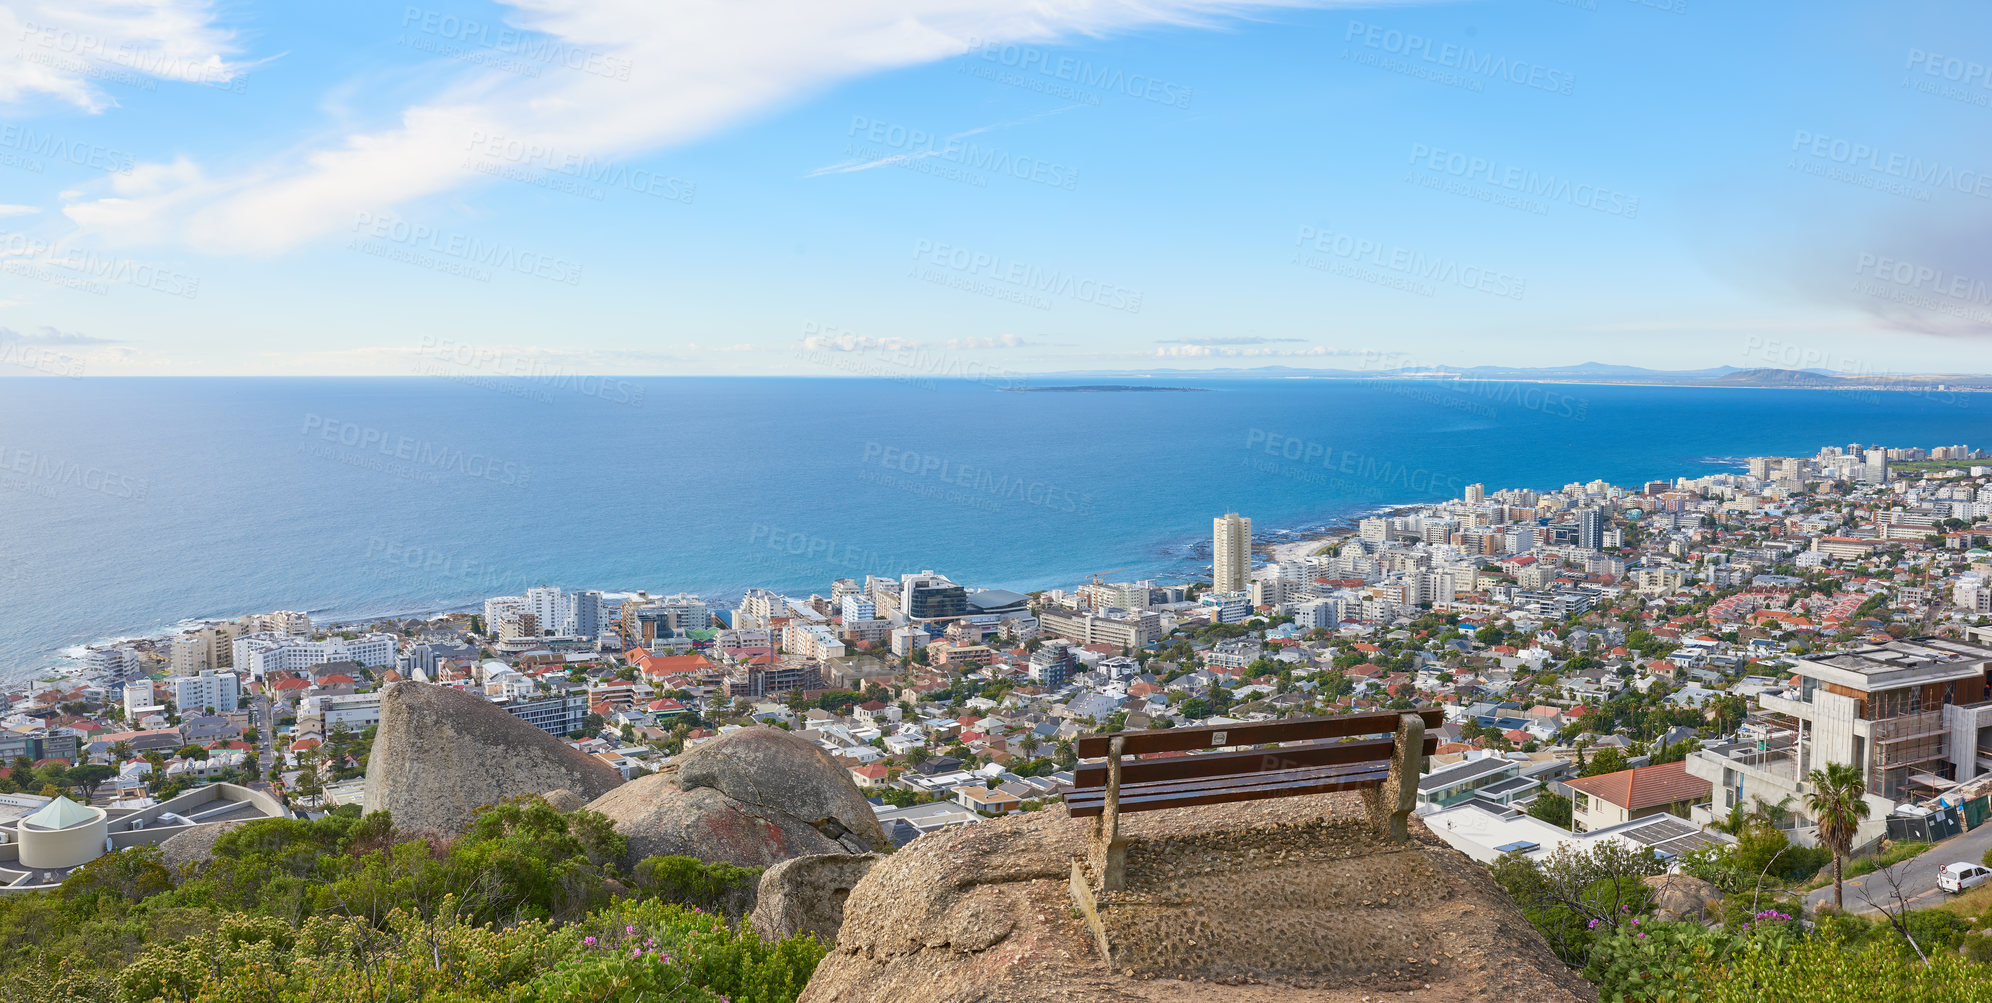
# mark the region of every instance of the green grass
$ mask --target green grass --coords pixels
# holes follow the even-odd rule
[[[1932,848],[1934,844],[1926,842],[1907,841],[1894,844],[1881,853],[1857,859],[1849,863],[1844,874],[1847,878],[1858,877],[1912,858]]]

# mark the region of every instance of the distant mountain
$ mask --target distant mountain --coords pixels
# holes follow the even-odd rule
[[[1794,385],[1827,386],[1847,382],[1844,378],[1807,370],[1796,370],[1765,368],[1734,370],[1720,377],[1721,382],[1779,385]]]
[[[1815,369],[1745,368],[1725,366],[1688,370],[1661,370],[1593,362],[1565,366],[1533,367],[1421,365],[1386,368],[1300,368],[1284,365],[1207,369],[1164,368],[1130,371],[1089,371],[1040,374],[1040,378],[1096,378],[1243,379],[1410,380],[1432,381],[1471,380],[1534,382],[1619,383],[1634,385],[1910,389],[1945,387],[1956,389],[1992,389],[1992,376],[1972,374],[1842,374]]]

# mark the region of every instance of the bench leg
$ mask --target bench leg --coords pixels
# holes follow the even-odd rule
[[[1425,728],[1422,718],[1415,714],[1405,714],[1400,717],[1387,777],[1380,788],[1366,792],[1371,822],[1378,836],[1393,842],[1409,841],[1408,818],[1416,806],[1417,782],[1422,771]]]
[[[1121,760],[1125,739],[1117,737],[1110,741],[1107,784],[1101,821],[1101,833],[1105,848],[1102,871],[1104,892],[1124,891],[1126,847],[1120,832],[1119,801],[1121,782]]]

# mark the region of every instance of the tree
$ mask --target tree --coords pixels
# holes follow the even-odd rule
[[[75,767],[68,770],[62,775],[64,783],[80,792],[86,802],[92,799],[100,786],[117,773],[110,765],[94,764]]]
[[[1860,769],[1854,765],[1829,763],[1823,768],[1814,770],[1807,776],[1812,791],[1806,795],[1806,808],[1817,826],[1820,842],[1833,852],[1835,910],[1843,909],[1843,860],[1851,852],[1853,839],[1861,821],[1869,817],[1870,809],[1864,798],[1864,785]]]
[[[1531,803],[1528,809],[1528,815],[1569,830],[1573,820],[1573,808],[1571,800],[1567,797],[1553,793],[1545,792],[1537,796]]]
[[[1626,769],[1626,759],[1624,753],[1614,746],[1608,746],[1596,752],[1580,770],[1580,776],[1587,777],[1619,772]]]
[[[120,740],[111,744],[108,751],[114,762],[121,763],[128,762],[133,756],[134,752],[133,747],[128,740]]]
[[[294,792],[301,800],[308,800],[314,808],[319,804],[324,793],[322,780],[320,776],[317,757],[308,751],[297,755],[299,771],[294,786]]]

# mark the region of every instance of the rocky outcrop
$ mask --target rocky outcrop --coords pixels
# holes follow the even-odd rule
[[[594,800],[587,806],[610,817],[629,843],[626,864],[654,855],[683,855],[744,866],[767,866],[799,856],[871,852],[891,845],[871,809],[845,771],[815,744],[783,730],[756,726],[727,733],[666,764],[659,772],[639,779]]]
[[[1668,874],[1644,877],[1643,881],[1654,892],[1653,903],[1654,919],[1663,921],[1704,920],[1715,918],[1715,907],[1722,897],[1720,890],[1710,882],[1683,874]]]
[[[1368,833],[1356,794],[1325,795],[1127,815],[1129,889],[1098,900],[1105,936],[1115,947],[1111,966],[1078,909],[1071,889],[1074,862],[1087,860],[1090,819],[1071,819],[1055,808],[925,835],[875,865],[851,893],[835,946],[817,969],[799,1003],[920,1000],[949,1001],[1205,1000],[1326,1003],[1378,998],[1527,1000],[1531,1003],[1590,1003],[1596,990],[1562,964],[1487,872],[1411,821],[1415,846],[1379,844]]]
[[[545,793],[544,798],[550,807],[563,814],[567,814],[586,806],[586,800],[571,790],[562,788]]]
[[[159,844],[161,862],[171,870],[177,871],[186,866],[203,864],[210,859],[216,841],[223,835],[245,824],[247,820],[236,820],[200,825],[188,831],[173,835]]]
[[[754,928],[765,940],[779,940],[807,932],[827,943],[834,941],[843,922],[844,904],[852,890],[882,857],[877,854],[832,854],[793,858],[771,867],[762,875],[751,920]]]
[[[382,694],[381,717],[369,761],[364,798],[364,811],[388,810],[397,830],[454,834],[466,829],[481,807],[511,796],[567,789],[586,799],[598,798],[622,784],[621,774],[551,735],[528,724],[478,695],[447,687],[407,681],[390,684]]]
[[[765,726],[737,730],[698,746],[676,761],[677,785],[685,789],[712,788],[759,815],[779,814],[800,820],[854,852],[881,849],[890,844],[871,806],[857,789],[847,770],[839,765],[818,745],[790,732]]]

